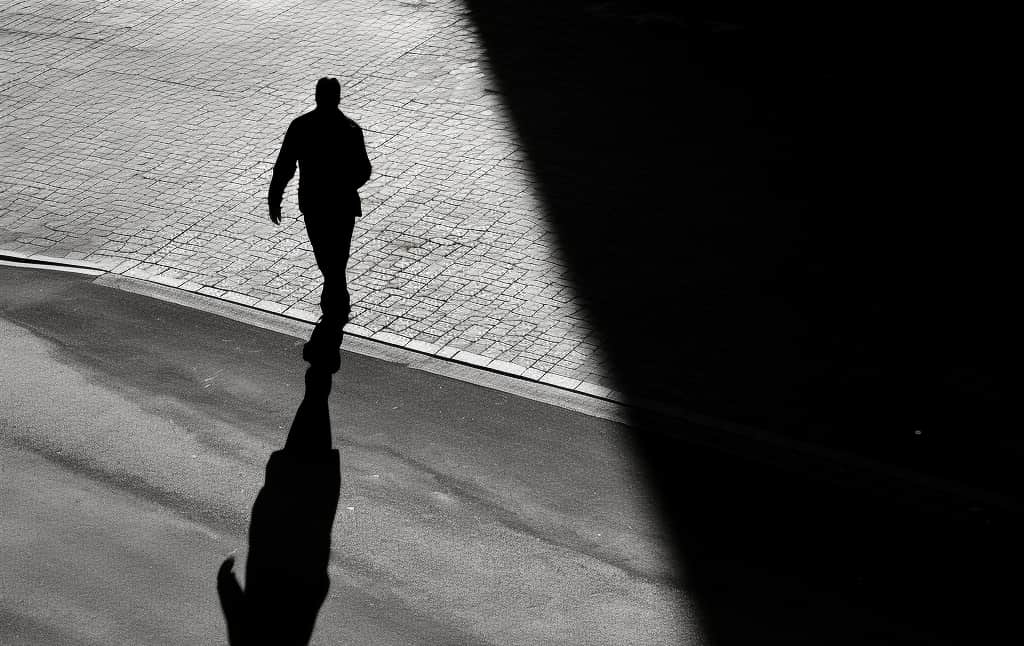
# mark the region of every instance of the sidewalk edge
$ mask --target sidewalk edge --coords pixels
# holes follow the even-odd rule
[[[896,481],[915,489],[945,496],[940,502],[933,494],[923,497],[933,504],[947,504],[950,496],[970,512],[981,511],[978,504],[1016,514],[1024,513],[1024,506],[1010,497],[844,452],[771,435],[760,429],[686,411],[655,402],[626,403],[622,394],[591,385],[602,394],[587,392],[578,381],[499,370],[500,363],[471,353],[410,340],[389,332],[374,333],[353,323],[345,327],[346,341],[344,350],[408,366],[627,425],[631,423],[634,411],[688,424],[690,430],[683,439],[740,457],[791,469],[796,463],[828,468],[828,481],[857,480],[863,489],[866,475],[872,489]],[[264,302],[239,294],[239,301],[163,282],[114,273],[95,263],[0,250],[0,259],[5,265],[78,270],[96,277],[92,283],[170,302],[298,338],[307,339],[318,316],[297,308],[266,309]]]

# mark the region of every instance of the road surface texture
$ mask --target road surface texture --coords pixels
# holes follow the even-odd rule
[[[331,437],[341,456],[341,481],[329,569],[331,591],[319,617],[313,644],[925,644],[982,643],[1014,614],[1017,561],[1010,548],[1021,536],[1012,519],[995,513],[926,512],[921,500],[899,501],[905,490],[852,490],[805,473],[795,474],[685,442],[663,444],[688,488],[674,492],[687,515],[679,533],[659,513],[659,483],[634,453],[635,428],[392,362],[345,352],[330,398]],[[95,283],[95,277],[0,266],[0,342],[2,349],[0,556],[0,642],[21,644],[216,643],[225,635],[214,585],[217,567],[234,550],[243,565],[249,514],[271,452],[281,448],[303,393],[302,339]]]
[[[300,340],[167,303],[90,284],[90,278],[2,267],[2,456],[2,600],[0,639],[4,644],[216,643],[226,635],[214,587],[217,566],[234,549],[244,555],[249,514],[270,452],[281,448],[304,391]],[[698,634],[664,535],[631,459],[623,426],[398,365],[346,352],[330,401],[334,444],[341,454],[342,480],[330,572],[332,588],[314,642],[325,644],[674,644]]]

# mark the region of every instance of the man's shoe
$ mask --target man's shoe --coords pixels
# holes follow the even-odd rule
[[[333,334],[322,327],[318,326],[311,335],[310,340],[303,345],[302,358],[314,368],[322,369],[332,373],[337,372],[340,367],[340,353],[339,348],[341,340],[341,334]]]

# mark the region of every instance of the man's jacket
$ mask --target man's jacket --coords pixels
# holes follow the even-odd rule
[[[370,178],[371,168],[360,127],[336,108],[325,109],[319,107],[314,111],[301,115],[290,124],[274,168],[268,198],[271,210],[279,210],[285,186],[294,175],[297,163],[300,171],[298,195],[299,207],[304,214],[327,212],[340,212],[356,217],[360,215],[358,189]]]

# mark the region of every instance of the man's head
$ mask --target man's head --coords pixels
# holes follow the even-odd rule
[[[339,105],[340,101],[341,88],[338,79],[334,78],[323,77],[319,79],[316,85],[315,98],[318,107],[325,108],[335,108]]]

